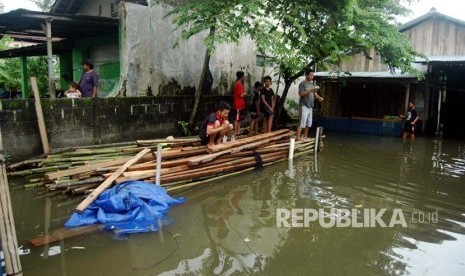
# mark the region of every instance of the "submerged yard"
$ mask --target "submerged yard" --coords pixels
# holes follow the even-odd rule
[[[110,233],[94,233],[53,243],[47,248],[34,248],[27,242],[30,238],[45,232],[46,212],[50,212],[50,231],[62,227],[80,200],[59,196],[48,198],[35,189],[24,191],[21,184],[11,188],[19,244],[26,253],[21,259],[25,275],[181,275],[204,274],[239,275],[255,273],[266,275],[295,275],[299,274],[330,275],[462,275],[465,268],[463,257],[465,253],[465,143],[458,141],[444,141],[425,138],[404,142],[397,138],[330,134],[326,138],[324,151],[316,158],[312,155],[297,157],[291,165],[285,161],[265,168],[261,171],[248,172],[178,194],[186,197],[186,204],[174,207],[169,213],[172,223],[160,232],[134,235],[115,240]],[[317,222],[303,228],[276,228],[276,208],[287,208],[402,209],[408,227],[375,228],[323,228]],[[437,211],[437,221],[427,216]],[[418,213],[425,214],[425,219],[418,221]]]

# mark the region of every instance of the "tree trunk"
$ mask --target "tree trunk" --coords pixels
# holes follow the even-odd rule
[[[199,84],[196,90],[195,95],[194,105],[189,119],[189,126],[188,124],[189,131],[189,135],[192,135],[193,130],[195,129],[196,118],[199,104],[202,92],[204,88],[205,81],[209,67],[210,60],[211,56],[208,50],[209,49],[206,49],[204,61],[200,79]],[[215,29],[210,29],[210,35],[214,36]]]
[[[273,125],[275,125],[282,116],[282,112],[284,109],[284,105],[290,88],[292,84],[292,81],[285,80],[285,84],[284,89],[282,95],[277,103],[275,111],[276,116],[274,116],[273,121],[274,119]]]

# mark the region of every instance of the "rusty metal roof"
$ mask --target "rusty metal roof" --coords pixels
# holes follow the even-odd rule
[[[5,35],[18,36],[22,37],[20,40],[43,42],[45,36],[44,25],[46,18],[52,18],[52,36],[56,39],[72,39],[95,36],[109,34],[118,33],[119,19],[94,16],[78,15],[66,15],[33,11],[22,9],[18,9],[0,15],[0,38]]]

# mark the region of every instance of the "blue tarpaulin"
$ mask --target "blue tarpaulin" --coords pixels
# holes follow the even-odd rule
[[[165,215],[171,206],[181,204],[185,202],[185,198],[173,198],[168,195],[165,189],[152,183],[141,181],[128,181],[115,186],[102,193],[93,204],[91,204],[83,213],[74,213],[69,220],[65,223],[65,227],[69,228],[97,224],[104,225],[104,229],[109,230],[115,230],[118,234],[135,233],[155,231],[159,230],[159,224],[164,225],[170,223],[170,219]]]

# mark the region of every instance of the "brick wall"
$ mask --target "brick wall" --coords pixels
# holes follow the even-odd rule
[[[42,104],[49,142],[52,149],[87,145],[133,141],[139,139],[146,139],[161,138],[171,135],[176,136],[183,135],[177,121],[188,121],[194,100],[192,96],[164,96],[162,97],[152,97],[81,99],[42,99]],[[1,100],[0,113],[0,124],[2,131],[5,154],[16,160],[40,154],[42,150],[33,99],[20,99],[18,100]],[[216,102],[224,100],[232,104],[232,97],[226,96],[206,96],[201,99],[199,110],[199,122],[208,114],[214,111]]]

